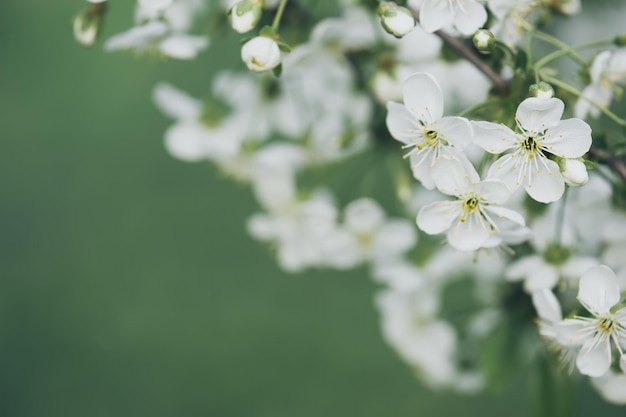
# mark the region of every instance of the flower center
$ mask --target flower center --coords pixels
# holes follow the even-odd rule
[[[536,153],[539,147],[537,142],[535,138],[531,136],[526,138],[523,142],[523,148],[527,151],[531,153]]]
[[[468,215],[472,215],[474,213],[478,211],[478,207],[480,202],[479,198],[473,195],[463,201],[463,210],[464,212],[460,215],[459,220],[463,223],[465,223]]]
[[[613,333],[618,329],[618,325],[612,317],[603,316],[599,318],[597,325],[597,332],[607,335],[611,335]]]

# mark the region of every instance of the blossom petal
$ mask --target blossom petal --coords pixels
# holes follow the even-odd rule
[[[175,119],[184,120],[193,120],[199,118],[202,110],[202,105],[201,101],[196,99],[179,89],[165,82],[161,82],[156,85],[153,91],[153,100],[156,106],[166,115]]]
[[[486,150],[488,153],[498,154],[515,147],[518,139],[515,133],[509,128],[507,126],[485,121],[480,121],[478,122],[472,122],[474,130],[474,143]]]
[[[399,256],[414,246],[417,241],[417,237],[415,225],[403,219],[387,221],[379,230],[376,234],[372,243],[372,256],[374,260],[388,261]]]
[[[433,32],[451,24],[454,18],[453,10],[449,1],[431,0],[424,0],[424,1],[420,10],[419,23],[426,32]]]
[[[403,84],[403,99],[406,107],[416,118],[429,124],[440,119],[443,114],[443,95],[440,87],[436,80],[430,75],[426,73],[415,73],[407,78]]]
[[[540,266],[542,263],[541,258],[536,255],[522,258],[510,264],[505,273],[505,278],[509,281],[520,281],[524,279]]]
[[[516,118],[524,129],[528,131],[541,132],[558,124],[564,111],[564,103],[559,99],[555,98],[543,99],[532,97],[524,100],[518,107],[516,114]]]
[[[439,134],[453,146],[459,149],[463,149],[471,143],[473,138],[473,129],[468,120],[462,117],[446,117],[439,119],[436,123],[436,127]]]
[[[546,158],[540,157],[534,158],[534,167],[531,166],[528,170],[528,176],[525,180],[525,188],[527,192],[534,200],[545,203],[553,202],[560,199],[564,191],[564,181],[557,163]]]
[[[591,132],[591,128],[585,121],[578,119],[567,119],[562,121],[556,126],[547,130],[545,138],[542,142],[542,148],[555,155],[565,158],[575,158],[580,157],[589,151],[592,141]]]
[[[472,35],[475,31],[483,26],[487,19],[487,13],[484,6],[473,0],[469,0],[462,2],[462,6],[457,3],[457,7],[455,7],[454,25],[459,32],[464,35]]]
[[[576,364],[581,374],[587,375],[593,377],[599,377],[605,374],[609,370],[611,363],[611,348],[608,340],[597,343],[597,345],[593,339],[585,342],[581,349],[576,361]]]
[[[585,321],[577,319],[566,319],[561,322],[556,324],[554,327],[557,341],[562,345],[567,346],[579,346],[584,344],[590,336],[581,331],[590,324]]]
[[[525,220],[523,216],[514,210],[507,208],[503,207],[489,206],[485,206],[485,210],[490,213],[492,213],[496,215],[498,219],[507,219],[515,223],[520,226],[525,226]]]
[[[440,201],[432,203],[423,207],[420,210],[417,217],[417,226],[423,231],[428,234],[438,234],[449,228],[452,221],[457,218],[460,212],[460,202],[456,200],[454,201]]]
[[[608,266],[600,265],[585,272],[580,279],[578,297],[582,304],[592,312],[597,315],[608,314],[611,308],[617,304],[620,300],[620,290],[615,273]]]
[[[360,198],[347,205],[345,209],[345,223],[347,228],[356,234],[371,235],[383,224],[385,216],[384,212],[375,200],[368,198]]]
[[[562,321],[562,312],[560,303],[552,291],[545,289],[532,292],[532,301],[538,315],[541,319],[550,323],[556,323]]]
[[[459,220],[456,225],[447,231],[447,238],[450,245],[456,249],[466,251],[476,250],[483,246],[481,245],[488,240],[491,235],[484,223],[484,220],[476,212],[475,214],[466,216],[465,221]]]
[[[413,115],[408,111],[404,105],[393,102],[387,102],[387,112],[386,122],[388,130],[395,139],[405,144],[409,144],[417,142],[416,139],[421,139],[421,129],[419,129]]]
[[[494,162],[490,167],[487,174],[487,178],[500,180],[514,192],[521,183],[520,167],[523,164],[521,156],[515,153],[504,155]]]
[[[475,193],[477,194],[488,203],[498,205],[496,204],[501,204],[508,200],[511,195],[511,190],[501,180],[495,179],[487,179],[477,184],[475,188]]]
[[[471,165],[467,167],[459,161],[442,159],[437,162],[431,169],[431,174],[436,185],[442,193],[455,196],[460,196],[470,191],[473,187],[474,183],[479,180],[478,175]]]

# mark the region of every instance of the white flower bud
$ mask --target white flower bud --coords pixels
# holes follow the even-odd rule
[[[533,84],[529,87],[529,91],[532,96],[542,99],[548,99],[554,97],[554,91],[551,85],[545,82],[541,82],[537,84]]]
[[[573,187],[585,185],[589,179],[587,170],[585,165],[582,161],[575,159],[564,159],[560,161],[561,173],[566,184]]]
[[[401,81],[395,75],[383,70],[378,70],[375,74],[372,80],[372,89],[377,99],[383,104],[389,101],[398,101],[402,100],[402,86]]]
[[[381,24],[386,31],[395,37],[400,38],[411,32],[415,26],[415,20],[411,12],[411,11],[392,2],[383,2],[378,9],[378,13],[381,19]]]
[[[252,30],[258,23],[262,14],[262,2],[259,0],[242,0],[233,6],[230,12],[231,22],[233,29],[240,33],[246,33]]]
[[[92,46],[96,41],[104,14],[106,10],[106,0],[88,0],[89,6],[76,17],[73,22],[73,31],[76,41],[85,46]]]
[[[242,59],[246,64],[250,70],[257,72],[262,72],[271,70],[278,66],[281,62],[281,57],[280,50],[277,43],[273,39],[263,36],[259,36],[252,39],[243,45],[241,52]]]
[[[491,31],[484,29],[479,29],[474,33],[473,38],[473,42],[476,48],[481,52],[487,53],[492,51],[495,45],[495,37]]]

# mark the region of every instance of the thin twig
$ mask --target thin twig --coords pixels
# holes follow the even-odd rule
[[[626,159],[616,157],[607,151],[598,147],[592,146],[589,151],[589,154],[599,161],[603,162],[608,165],[626,182]]]
[[[442,30],[439,30],[434,33],[459,54],[459,55],[467,60],[486,76],[492,83],[496,91],[499,96],[504,96],[508,93],[510,85],[509,81],[505,79],[495,71],[487,64],[471,49],[465,43]]]

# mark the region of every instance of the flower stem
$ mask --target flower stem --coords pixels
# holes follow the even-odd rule
[[[490,105],[495,104],[500,102],[500,100],[488,100],[481,102],[471,106],[465,109],[458,114],[458,116],[464,117],[465,116],[471,114],[477,110]]]
[[[557,38],[546,33],[534,29],[530,31],[532,35],[537,38],[544,41],[561,50],[568,50],[567,54],[575,61],[581,65],[587,65],[587,61],[581,56],[572,49],[566,44]]]
[[[281,1],[279,5],[275,16],[271,27],[274,31],[275,33],[278,29],[287,1],[288,0],[281,0]]]
[[[614,41],[606,40],[592,42],[570,46],[564,49],[559,50],[547,55],[535,63],[535,70],[538,70],[544,66],[561,57],[572,53],[577,50],[587,49],[599,47],[611,44]]]
[[[622,127],[626,127],[626,121],[618,116],[603,105],[583,95],[578,89],[555,78],[547,75],[542,72],[538,74],[545,81],[573,94],[578,97],[587,101],[596,107],[604,114],[617,124]]]

